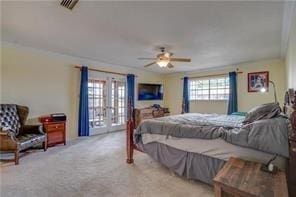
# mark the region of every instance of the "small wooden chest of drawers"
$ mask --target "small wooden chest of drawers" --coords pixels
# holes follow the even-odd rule
[[[44,122],[43,125],[44,130],[47,134],[47,140],[48,146],[51,146],[62,143],[65,145],[66,145],[66,122],[64,121],[59,121],[57,122]]]

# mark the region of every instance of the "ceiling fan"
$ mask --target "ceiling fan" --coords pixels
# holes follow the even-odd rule
[[[148,67],[154,64],[156,64],[160,67],[162,68],[165,67],[172,68],[175,66],[170,63],[173,62],[191,62],[191,59],[189,58],[173,58],[173,53],[169,52],[166,51],[165,47],[161,47],[159,48],[161,52],[162,53],[157,54],[156,58],[137,58],[140,60],[154,60],[153,62],[146,65],[143,67]]]

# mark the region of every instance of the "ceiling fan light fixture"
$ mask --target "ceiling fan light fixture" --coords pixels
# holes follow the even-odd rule
[[[152,60],[154,61],[150,63],[143,66],[146,68],[156,64],[157,65],[162,68],[174,68],[174,64],[173,66],[172,62],[191,62],[191,59],[189,58],[180,58],[172,57],[174,54],[170,52],[166,51],[165,47],[161,47],[159,48],[161,52],[162,53],[157,54],[155,58],[139,58],[137,59],[144,60]]]
[[[170,58],[171,54],[167,52],[165,52],[164,55],[166,58]]]
[[[156,62],[161,68],[166,67],[167,67],[168,63],[169,65],[169,60],[160,60]]]

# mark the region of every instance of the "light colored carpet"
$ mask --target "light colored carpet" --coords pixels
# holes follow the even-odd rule
[[[126,164],[125,139],[125,132],[117,132],[103,135],[84,138],[73,141],[65,146],[62,145],[50,148],[45,153],[41,150],[32,150],[20,159],[20,164],[16,167],[13,162],[1,162],[1,197],[15,196],[42,197],[55,197],[98,196],[103,197],[108,196],[133,196],[170,197],[176,196],[184,197],[196,196],[204,197],[213,196],[213,188],[200,182],[195,182],[176,176],[167,169],[151,159],[148,155],[138,152],[135,153],[135,165],[130,165]]]

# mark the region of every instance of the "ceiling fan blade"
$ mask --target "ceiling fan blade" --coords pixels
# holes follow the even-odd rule
[[[169,68],[173,68],[174,66],[170,63],[168,63],[167,67]]]
[[[189,58],[170,58],[170,61],[181,62],[191,62],[191,59]]]
[[[156,63],[157,62],[153,62],[151,63],[150,63],[144,66],[144,67],[148,67]]]
[[[156,60],[156,58],[136,58],[139,60]]]

